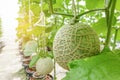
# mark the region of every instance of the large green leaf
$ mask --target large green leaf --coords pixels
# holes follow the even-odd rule
[[[36,52],[38,45],[36,41],[28,41],[25,45],[24,52],[25,57],[26,56],[30,56],[34,53]]]
[[[98,34],[102,34],[104,37],[107,33],[107,27],[106,18],[104,17],[100,19],[98,21],[92,25],[95,30]],[[115,25],[117,20],[115,16],[113,18],[112,26],[114,26]]]
[[[52,0],[52,3],[55,4],[56,2],[56,0]]]
[[[120,10],[120,0],[117,0],[116,7],[117,10]]]
[[[46,33],[48,33],[52,31],[53,29],[53,27],[47,27],[45,30]]]
[[[103,18],[99,19],[95,24],[94,22],[93,27],[98,34],[99,34],[103,33],[101,34],[106,35],[107,30],[106,19],[107,18]]]
[[[29,66],[30,68],[34,66],[40,57],[39,55],[34,55],[36,56],[33,56],[31,61],[30,62]]]
[[[39,16],[40,14],[40,9],[41,11],[39,4],[32,4],[31,3],[30,8],[34,14],[35,16]]]
[[[31,3],[34,3],[32,2],[39,4],[40,2],[40,0],[30,0]]]
[[[85,0],[87,9],[91,10],[91,9],[104,8],[104,0],[92,0],[92,3],[91,0]]]
[[[34,26],[31,32],[32,35],[33,33],[33,35],[38,37],[40,35],[45,31],[45,27],[36,26],[35,28]]]
[[[49,8],[48,4],[44,4],[43,6],[43,10],[49,10]]]
[[[116,49],[112,51],[117,55],[120,56],[120,49]]]
[[[105,53],[92,57],[84,59],[74,61],[70,63],[70,70],[67,74],[65,78],[61,79],[64,80],[120,80],[120,60],[118,56],[117,55],[113,55],[110,51],[109,53]]]
[[[56,4],[53,5],[54,8],[59,8],[63,7],[63,0],[56,0]]]
[[[69,4],[70,0],[64,0],[67,5]]]

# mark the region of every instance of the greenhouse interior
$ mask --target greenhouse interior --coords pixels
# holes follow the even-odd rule
[[[120,5],[120,0],[1,0],[0,3],[0,80],[120,80],[120,8],[119,3]]]

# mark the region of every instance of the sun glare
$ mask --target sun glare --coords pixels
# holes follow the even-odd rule
[[[3,39],[9,41],[13,39],[14,37],[15,39],[15,29],[17,26],[17,20],[16,19],[18,15],[17,12],[18,14],[19,7],[17,3],[17,0],[0,0],[0,16],[2,20],[2,25],[3,35]]]

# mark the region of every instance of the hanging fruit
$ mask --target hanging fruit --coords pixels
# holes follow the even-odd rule
[[[95,31],[88,25],[80,23],[76,23],[72,25],[70,24],[64,25],[57,33],[54,40],[53,45],[53,51],[55,59],[58,64],[65,69],[68,69],[67,63],[73,60],[78,59],[79,59],[91,56],[97,55],[100,51],[100,45],[99,38]]]
[[[37,61],[36,66],[36,71],[37,71],[39,75],[46,75],[50,73],[53,69],[54,65],[52,59],[48,57],[46,58],[41,58]]]

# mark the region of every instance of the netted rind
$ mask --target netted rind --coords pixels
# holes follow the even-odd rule
[[[82,58],[87,57],[98,54],[100,50],[100,44],[98,36],[94,30],[89,26],[84,24],[78,23],[77,23],[73,25],[64,25],[56,34],[53,44],[53,50],[54,56],[56,60],[57,63],[61,66],[66,69],[68,69],[67,64],[69,62],[73,60]]]

